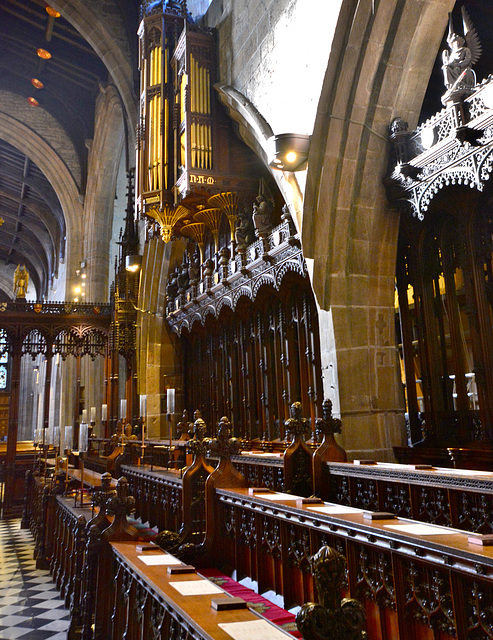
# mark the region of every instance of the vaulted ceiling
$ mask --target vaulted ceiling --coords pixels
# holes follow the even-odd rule
[[[65,220],[58,198],[51,185],[39,168],[17,149],[0,139],[0,214],[3,220],[0,230],[0,258],[6,263],[24,263],[30,274],[37,291],[42,290],[44,283],[49,281],[51,273],[56,276],[59,258],[63,258],[65,230]]]
[[[61,154],[66,153],[69,160],[67,164],[80,193],[84,195],[88,157],[88,140],[92,139],[96,99],[99,88],[110,80],[107,68],[90,45],[64,17],[41,0],[0,0],[0,111],[9,111],[9,116],[18,120],[43,137]],[[25,263],[39,299],[47,295],[49,287],[58,272],[60,258],[64,257],[66,228],[63,212],[57,194],[39,167],[14,146],[0,139],[0,216],[4,221],[0,228],[0,263],[12,264]],[[114,0],[111,4],[117,7],[127,31],[131,47],[136,47],[138,0]],[[0,298],[12,297],[12,291],[3,292],[0,280]],[[49,52],[49,58],[40,49]]]

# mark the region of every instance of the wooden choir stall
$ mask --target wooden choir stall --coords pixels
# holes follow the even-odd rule
[[[70,494],[74,475],[77,491],[81,481],[75,470],[30,477],[23,523],[34,531],[38,566],[48,567],[73,616],[68,638],[107,639],[242,638],[245,630],[272,637],[405,639],[492,638],[491,597],[493,582],[493,550],[491,543],[491,502],[493,473],[393,464],[332,462],[325,446],[309,447],[304,438],[302,408],[295,402],[289,424],[294,455],[241,451],[241,441],[231,437],[231,425],[225,417],[217,424],[217,437],[207,438],[205,422],[197,416],[187,448],[192,459],[189,465],[178,470],[147,464],[122,464],[120,479],[115,483],[109,474],[87,474],[83,500]],[[283,609],[262,597],[268,591],[282,596]],[[314,493],[316,466],[323,469],[323,482]],[[327,402],[324,422],[326,431],[333,419]],[[323,621],[325,635],[316,636],[315,626]],[[277,485],[272,485],[271,467],[276,466]],[[308,486],[306,480],[305,454],[309,457]]]

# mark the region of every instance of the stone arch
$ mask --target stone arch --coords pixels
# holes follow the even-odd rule
[[[46,176],[58,196],[66,222],[67,244],[66,260],[67,264],[67,273],[73,273],[80,256],[82,237],[81,229],[82,207],[80,193],[72,174],[63,160],[47,141],[30,128],[9,114],[0,112],[0,137],[4,140],[18,149],[33,161]]]
[[[84,241],[84,255],[87,260],[88,290],[86,294],[90,300],[105,300],[107,296],[110,264],[110,255],[116,182],[120,164],[115,160],[121,156],[124,134],[122,106],[116,88],[112,85],[102,89],[97,101],[94,138],[90,152],[88,178],[84,206],[84,212],[86,223],[86,235]]]
[[[274,134],[271,127],[248,98],[235,88],[223,83],[217,83],[215,86],[219,99],[226,108],[230,117],[239,124],[239,134],[244,141],[268,167],[270,148],[269,138]],[[299,183],[294,173],[277,171],[269,169],[292,215],[293,222],[299,231],[301,224],[302,204],[303,198]]]
[[[70,172],[80,190],[82,182],[82,172],[79,158],[71,138],[52,115],[41,107],[35,109],[29,105],[25,99],[18,95],[8,91],[0,90],[0,97],[1,111],[17,121],[29,123],[29,130],[35,132],[42,132],[42,137],[60,157]],[[5,139],[1,132],[0,136]]]
[[[387,129],[394,116],[401,116],[415,127],[430,74],[454,0],[434,0],[424,3],[419,0],[380,2],[371,7],[367,4],[344,0],[342,6],[320,98],[309,157],[303,216],[303,250],[310,263],[312,284],[320,308],[321,340],[325,370],[332,368],[338,371],[338,398],[331,397],[328,380],[324,380],[326,396],[340,403],[344,426],[343,441],[350,455],[359,456],[370,450],[379,459],[392,458],[391,445],[403,443],[403,400],[397,374],[393,328],[393,295],[399,215],[389,209],[382,183],[387,163]]]

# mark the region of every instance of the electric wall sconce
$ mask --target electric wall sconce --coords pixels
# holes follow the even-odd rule
[[[310,136],[302,134],[287,133],[274,136],[268,139],[272,146],[272,156],[268,164],[273,168],[286,171],[297,171],[303,169],[308,157],[310,141]]]

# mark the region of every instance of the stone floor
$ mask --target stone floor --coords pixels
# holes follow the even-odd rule
[[[34,543],[30,530],[21,530],[19,518],[9,520],[0,520],[0,640],[15,640],[19,638],[26,640],[66,640],[70,617],[51,579],[49,571],[36,569],[33,557]]]

